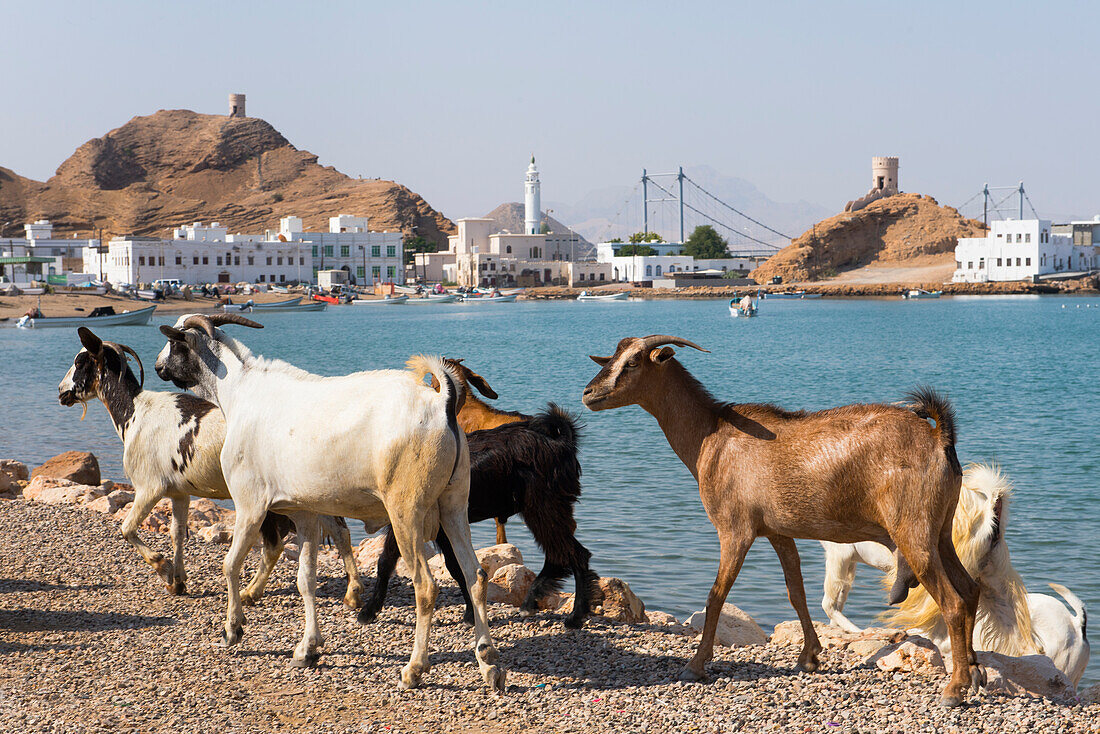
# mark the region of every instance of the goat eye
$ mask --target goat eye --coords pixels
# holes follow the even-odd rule
[[[637,359],[632,359],[627,362],[627,367],[632,368],[633,368],[637,367],[638,363]]]

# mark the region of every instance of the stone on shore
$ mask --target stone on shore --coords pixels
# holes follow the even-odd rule
[[[486,547],[475,551],[478,561],[491,580],[501,568],[511,565],[524,565],[522,555],[519,549],[511,544],[506,543]]]
[[[222,522],[216,522],[212,524],[198,529],[196,533],[197,537],[204,542],[209,543],[219,543],[226,544],[232,541],[232,526]]]
[[[766,644],[768,640],[767,635],[751,616],[733,604],[726,602],[723,606],[717,625],[715,637],[715,643],[726,647],[740,647]],[[704,628],[706,612],[702,610],[693,614],[685,621],[685,625],[697,632],[702,632]]]
[[[635,595],[626,582],[621,579],[612,577],[600,577],[599,582],[599,591],[602,596],[602,601],[598,601],[594,611],[599,615],[615,621],[629,623],[643,623],[647,621],[644,603]]]
[[[510,564],[499,568],[491,577],[488,589],[487,598],[490,603],[501,603],[516,607],[520,606],[524,600],[536,576],[534,572],[520,564]]]
[[[1057,701],[1068,701],[1075,697],[1074,686],[1047,656],[1037,654],[1018,657],[1012,657],[995,652],[977,651],[978,662],[985,668],[987,676],[987,689],[993,691],[1002,690],[1011,695],[1027,695],[1046,698]]]
[[[100,469],[96,457],[89,452],[79,451],[68,451],[51,458],[33,471],[31,475],[32,479],[39,476],[53,478],[66,479],[80,484],[91,485],[97,485],[101,483]]]
[[[858,632],[848,632],[836,626],[825,624],[815,621],[813,624],[823,648],[847,650],[866,658],[876,653],[888,644],[900,642],[908,636],[904,631],[888,628],[868,628]],[[770,640],[772,644],[783,645],[803,645],[803,634],[800,622],[796,620],[789,620],[776,625]]]
[[[0,460],[0,495],[16,496],[20,494],[23,486],[21,483],[25,482],[29,479],[29,475],[27,466],[21,462],[10,460]]]
[[[940,651],[930,640],[919,636],[910,636],[904,641],[887,645],[870,657],[866,662],[872,663],[881,670],[889,672],[911,672],[931,676],[940,675],[946,671]]]
[[[79,483],[61,478],[56,478],[45,476],[35,476],[23,490],[24,499],[55,505],[60,504],[80,504],[84,502],[85,498],[94,499],[100,491],[100,487]]]

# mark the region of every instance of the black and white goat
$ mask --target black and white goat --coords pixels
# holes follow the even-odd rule
[[[243,635],[244,616],[239,597],[239,575],[242,561],[268,510],[286,512],[295,522],[301,542],[298,584],[305,606],[305,630],[291,662],[297,666],[313,665],[323,644],[316,613],[316,560],[319,514],[358,518],[376,530],[390,523],[411,568],[416,599],[416,630],[410,662],[401,670],[400,686],[415,687],[428,667],[429,632],[437,591],[422,546],[442,525],[462,567],[475,608],[475,655],[483,679],[491,688],[504,690],[505,676],[489,633],[486,599],[488,581],[474,554],[466,512],[469,490],[469,456],[465,436],[457,425],[456,404],[461,392],[450,369],[435,357],[412,357],[408,370],[377,370],[336,377],[315,376],[279,360],[261,358],[217,327],[228,322],[262,329],[260,325],[235,314],[181,316],[175,327],[161,326],[169,341],[156,360],[157,374],[218,404],[226,418],[226,437],[220,461],[237,512],[234,537],[224,563],[229,598],[223,640],[235,645]],[[441,383],[438,392],[423,382],[430,373]]]
[[[526,614],[533,614],[541,597],[558,589],[564,577],[571,572],[577,585],[572,613],[565,620],[566,627],[581,627],[598,592],[598,577],[589,567],[591,554],[575,537],[574,505],[581,495],[581,470],[577,455],[579,431],[573,416],[552,403],[546,411],[530,417],[528,421],[508,424],[467,434],[470,451],[471,472],[468,516],[471,523],[520,514],[545,555],[544,565],[520,607]],[[400,554],[391,529],[387,529],[386,541],[378,563],[378,577],[373,591],[360,611],[360,621],[371,622],[383,606],[389,580]],[[465,619],[469,624],[473,618],[472,604],[464,585],[464,578],[445,535],[440,533],[435,536],[452,577],[458,582],[466,603]]]
[[[137,353],[126,345],[102,340],[84,326],[78,332],[82,347],[59,386],[59,402],[66,407],[81,402],[86,416],[88,402],[98,398],[103,403],[123,444],[123,468],[136,489],[133,504],[121,527],[122,535],[157,572],[173,595],[186,593],[186,580],[183,555],[190,496],[230,500],[219,457],[225,436],[225,420],[215,405],[192,395],[143,390],[144,371]],[[242,600],[250,604],[260,599],[271,572],[282,553],[285,537],[294,527],[287,517],[270,513],[264,519],[262,533],[264,544],[263,559]],[[171,562],[142,542],[138,530],[154,506],[167,496],[172,502],[171,540],[175,554]],[[349,581],[344,601],[349,607],[358,608],[362,588],[347,527],[339,518],[324,518],[325,534],[333,539],[342,557]],[[138,381],[127,362],[127,353],[137,361],[142,378]]]

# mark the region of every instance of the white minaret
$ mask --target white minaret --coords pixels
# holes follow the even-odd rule
[[[534,156],[532,156],[530,164],[526,174],[525,185],[525,234],[538,234],[540,230],[541,215],[540,192],[540,184]]]

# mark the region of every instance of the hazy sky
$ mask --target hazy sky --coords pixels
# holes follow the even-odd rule
[[[988,183],[1024,183],[1042,217],[1100,214],[1097,122],[1100,118],[1100,54],[1094,34],[1100,10],[1095,3],[1035,2],[641,2],[444,3],[389,2],[63,2],[6,0],[3,7],[4,111],[0,118],[0,164],[42,181],[79,145],[138,116],[169,107],[224,114],[228,92],[246,92],[249,115],[266,118],[294,144],[347,174],[391,178],[409,186],[450,217],[481,215],[503,201],[520,200],[526,160],[534,151],[542,168],[543,200],[574,201],[595,188],[634,184],[642,171],[708,163],[723,174],[745,178],[778,202],[804,199],[836,210],[869,187],[871,155],[899,155],[901,186],[958,205]]]

